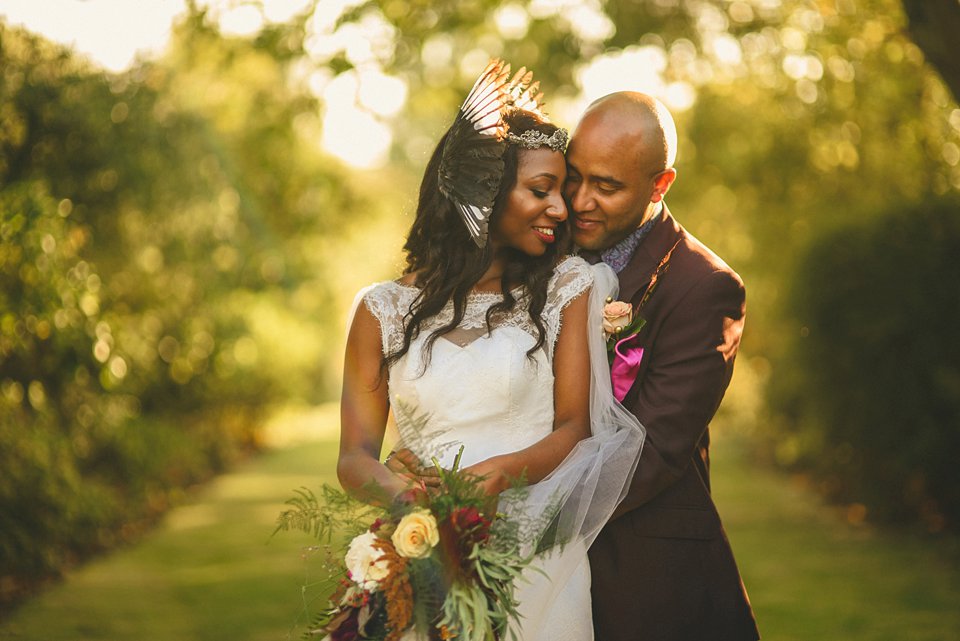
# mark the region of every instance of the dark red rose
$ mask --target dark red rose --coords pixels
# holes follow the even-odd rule
[[[358,620],[359,610],[356,608],[350,608],[335,617],[327,627],[327,631],[330,632],[329,641],[357,641],[359,638],[359,625]]]
[[[485,541],[489,535],[489,528],[491,523],[476,507],[470,506],[469,507],[461,508],[452,513],[450,519],[455,530],[459,533],[463,543],[480,542]]]

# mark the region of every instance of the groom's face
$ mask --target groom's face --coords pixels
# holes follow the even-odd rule
[[[602,250],[613,246],[630,234],[645,220],[654,189],[657,172],[651,173],[642,158],[643,139],[637,132],[626,132],[616,120],[605,115],[588,113],[577,126],[567,151],[568,174],[565,190],[571,221],[571,229],[574,241],[581,249]]]

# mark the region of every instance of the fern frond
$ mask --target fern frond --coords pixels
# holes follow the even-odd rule
[[[273,534],[283,531],[302,531],[323,542],[330,543],[334,535],[361,533],[375,519],[383,513],[382,509],[362,502],[350,496],[344,491],[325,484],[321,487],[322,499],[307,487],[295,490],[295,496],[284,503],[292,508],[285,510],[278,516],[276,529]]]

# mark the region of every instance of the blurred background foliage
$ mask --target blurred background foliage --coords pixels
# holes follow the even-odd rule
[[[637,88],[660,96],[675,113],[680,133],[679,178],[668,200],[679,220],[740,272],[747,284],[749,319],[735,378],[717,422],[750,438],[758,458],[806,475],[821,492],[850,506],[850,520],[874,518],[943,531],[960,525],[960,499],[950,457],[960,439],[960,353],[952,324],[957,315],[956,259],[960,238],[960,116],[955,75],[937,48],[948,44],[960,7],[951,0],[924,3],[895,0],[548,0],[429,2],[418,0],[322,0],[283,23],[266,22],[253,36],[226,35],[208,10],[194,1],[177,24],[166,54],[114,74],[19,28],[0,26],[0,600],[6,600],[95,551],[134,537],[188,487],[258,447],[264,413],[291,403],[311,404],[337,397],[344,317],[358,287],[396,273],[422,166],[472,81],[491,55],[535,69],[555,120],[571,128],[587,101],[614,89]],[[317,143],[340,135],[348,152],[371,152],[364,128],[391,133],[380,168],[354,169]],[[342,121],[329,89],[346,86],[349,104],[365,118],[365,128]]]

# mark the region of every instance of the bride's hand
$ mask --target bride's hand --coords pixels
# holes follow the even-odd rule
[[[509,479],[496,462],[495,459],[488,459],[465,468],[463,472],[479,477],[479,485],[488,496],[496,496],[509,488],[511,484]]]
[[[409,481],[420,484],[421,483],[427,488],[439,487],[440,479],[437,471],[433,466],[422,467],[418,458],[413,452],[405,447],[390,453],[384,462],[385,466],[395,474]]]

